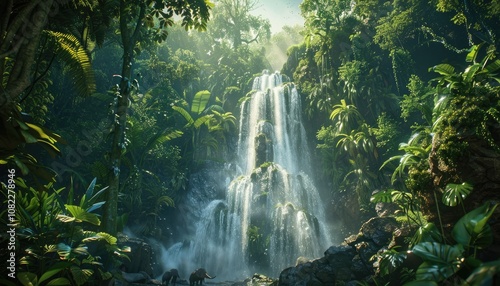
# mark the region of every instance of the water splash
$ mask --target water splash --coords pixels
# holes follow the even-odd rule
[[[320,257],[323,251],[331,245],[325,223],[324,206],[310,176],[310,155],[302,119],[300,97],[293,83],[282,84],[282,76],[278,73],[264,72],[262,76],[255,78],[253,85],[254,93],[242,104],[241,109],[239,129],[237,170],[241,170],[228,186],[224,200],[212,200],[204,210],[199,221],[191,252],[185,255],[197,265],[204,265],[209,271],[227,279],[249,277],[254,271],[276,277],[285,268],[294,265],[297,258],[301,256],[312,258]]]

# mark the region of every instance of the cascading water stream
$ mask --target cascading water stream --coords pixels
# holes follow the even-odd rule
[[[264,72],[262,76],[256,78],[253,85],[254,93],[241,105],[238,145],[238,169],[241,173],[232,180],[227,189],[225,200],[213,200],[203,209],[193,243],[184,257],[189,256],[193,263],[227,279],[247,277],[254,271],[276,277],[283,269],[294,265],[297,258],[301,256],[311,259],[322,256],[323,251],[331,245],[325,223],[324,206],[310,176],[310,158],[305,130],[302,121],[300,96],[292,83],[282,84],[282,76],[278,73],[271,74]],[[177,251],[180,245],[170,248]]]

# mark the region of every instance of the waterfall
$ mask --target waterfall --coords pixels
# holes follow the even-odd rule
[[[276,278],[281,270],[294,265],[298,257],[302,256],[310,259],[319,257],[331,244],[325,222],[324,206],[310,176],[311,164],[305,129],[302,123],[302,112],[300,96],[292,83],[282,84],[282,74],[265,72],[259,77],[254,79],[252,95],[241,104],[238,144],[238,161],[234,163],[239,173],[231,181],[227,188],[224,199],[213,200],[204,208],[198,222],[190,254],[184,254],[195,264],[205,268],[213,275],[227,279],[248,277],[256,271]],[[171,260],[179,247],[169,249]]]

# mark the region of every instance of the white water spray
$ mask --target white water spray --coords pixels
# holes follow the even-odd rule
[[[238,279],[249,277],[254,271],[277,277],[281,270],[294,265],[297,258],[301,256],[311,259],[319,257],[331,244],[325,224],[324,206],[310,177],[310,158],[305,131],[302,121],[300,96],[292,83],[282,85],[282,76],[278,73],[271,74],[264,72],[262,76],[256,78],[253,85],[254,93],[241,105],[238,145],[238,168],[242,172],[228,184],[225,200],[214,200],[206,206],[197,225],[197,229],[191,252],[187,254],[194,264],[205,268],[214,275],[228,279]],[[172,255],[178,251],[179,245],[172,249]]]

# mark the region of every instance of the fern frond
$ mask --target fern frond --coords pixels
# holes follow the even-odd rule
[[[79,96],[89,96],[96,90],[96,86],[93,69],[92,69],[90,56],[77,38],[73,35],[54,31],[46,30],[45,34],[54,42],[56,55],[66,64],[68,74],[73,81],[75,89]]]

